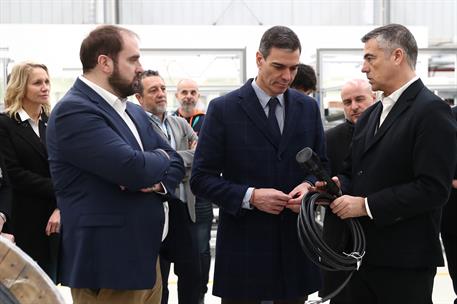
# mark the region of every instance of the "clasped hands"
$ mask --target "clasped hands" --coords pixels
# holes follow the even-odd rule
[[[253,194],[252,192],[250,203],[259,210],[272,214],[280,214],[286,207],[296,213],[299,213],[302,199],[304,195],[311,191],[323,191],[326,182],[319,181],[313,186],[306,182],[304,182],[295,187],[288,195],[283,192],[272,188],[264,188],[254,189]],[[364,197],[360,197],[344,195],[335,199],[330,205],[332,212],[342,219],[366,216],[367,214]],[[332,180],[334,180],[340,188],[340,183],[337,177],[333,177]]]
[[[150,187],[140,189],[139,191],[145,193],[155,192],[160,193],[164,193],[165,191],[164,187],[163,187],[162,183],[157,183]],[[127,189],[126,187],[121,185],[122,186],[119,186],[122,191],[124,191]]]
[[[271,188],[264,188],[254,189],[250,201],[251,205],[264,212],[272,214],[278,214],[282,212],[284,208],[288,208],[294,212],[299,213],[302,198],[309,190],[312,186],[308,183],[304,182],[295,187],[290,193],[286,194],[282,191]]]

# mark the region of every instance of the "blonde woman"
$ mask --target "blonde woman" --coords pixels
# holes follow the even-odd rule
[[[0,150],[4,157],[6,168],[13,191],[12,214],[12,223],[16,244],[34,259],[55,282],[57,275],[57,255],[60,225],[60,213],[56,206],[56,202],[48,165],[46,146],[46,124],[50,109],[49,95],[50,91],[50,81],[47,67],[42,64],[25,62],[17,65],[12,70],[6,90],[5,101],[5,113],[0,114]]]

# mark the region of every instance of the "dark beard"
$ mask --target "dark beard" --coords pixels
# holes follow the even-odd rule
[[[137,91],[139,87],[139,83],[140,79],[139,74],[135,76],[135,77],[132,82],[128,83],[127,80],[123,79],[120,74],[118,68],[117,64],[115,63],[114,65],[114,69],[113,73],[108,79],[108,81],[114,91],[119,98],[125,98],[132,95],[137,92]]]

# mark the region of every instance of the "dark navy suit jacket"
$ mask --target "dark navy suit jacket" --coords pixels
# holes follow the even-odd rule
[[[191,186],[195,194],[216,203],[220,207],[216,251],[216,260],[214,280],[214,295],[235,299],[284,299],[301,297],[318,289],[320,282],[318,271],[305,256],[300,247],[297,235],[297,214],[286,208],[280,215],[272,215],[255,209],[249,210],[241,208],[242,201],[248,187],[263,188],[275,188],[287,194],[306,179],[313,181],[313,177],[302,170],[295,160],[296,153],[305,147],[310,147],[325,161],[325,150],[324,135],[319,108],[315,100],[294,90],[286,90],[285,95],[285,118],[284,127],[280,143],[275,143],[268,127],[267,118],[249,80],[244,86],[211,102],[201,131],[194,159]]]
[[[140,147],[134,136],[123,120],[108,103],[82,81],[78,79],[70,90],[55,107],[49,120],[47,132],[47,139],[50,167],[63,224],[61,278],[64,285],[77,288],[145,289],[152,288],[155,282],[156,259],[159,251],[164,222],[163,197],[153,193],[143,193],[138,190],[162,181],[168,189],[175,189],[184,174],[182,159],[153,129],[148,117],[140,107],[128,102],[126,111],[135,124],[140,136],[144,151]],[[168,152],[169,158],[158,147]]]

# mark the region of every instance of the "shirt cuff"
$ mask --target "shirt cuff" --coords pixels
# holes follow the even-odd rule
[[[373,220],[373,217],[370,210],[368,203],[368,199],[366,196],[365,201],[365,206],[367,213],[371,220],[372,218]]]
[[[243,199],[242,206],[243,209],[247,209],[251,210],[254,209],[252,205],[250,204],[250,200],[254,189],[253,187],[249,187],[246,192]]]
[[[164,182],[160,182],[161,185],[164,190],[164,192],[158,192],[156,193],[164,195],[168,193],[167,189],[163,183]]]

